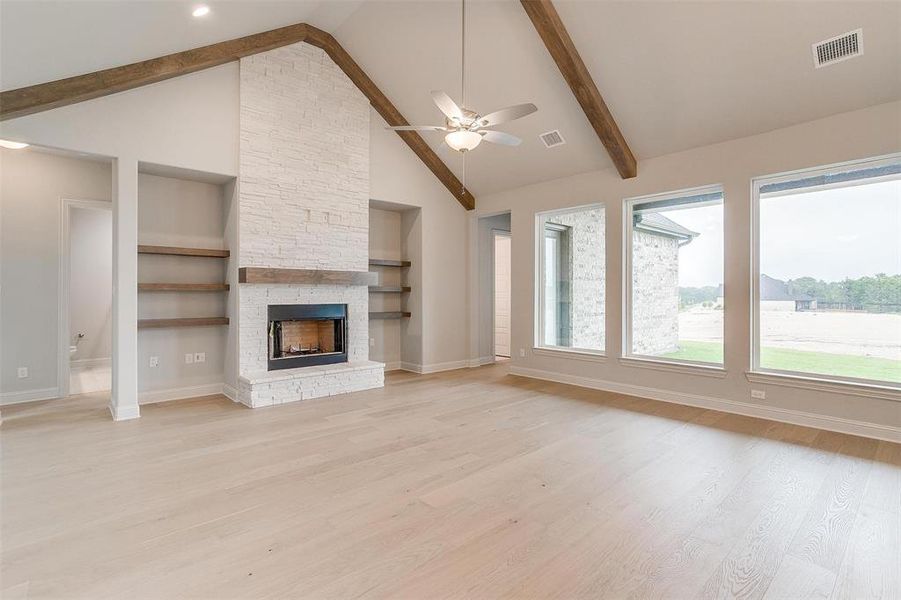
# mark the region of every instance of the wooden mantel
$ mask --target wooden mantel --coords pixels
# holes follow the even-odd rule
[[[239,271],[239,283],[262,284],[319,284],[372,286],[378,284],[378,273],[363,271],[346,271],[251,267],[241,267]]]

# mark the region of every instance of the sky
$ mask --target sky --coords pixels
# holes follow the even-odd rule
[[[807,276],[827,281],[838,281],[881,273],[901,275],[901,180],[891,181],[762,199],[760,208],[761,272],[783,280]]]
[[[718,286],[723,280],[724,247],[723,242],[723,204],[695,208],[661,211],[661,214],[691,230],[700,234],[690,243],[680,248],[679,255],[679,286],[686,287]]]
[[[897,180],[835,189],[762,198],[760,208],[761,272],[775,278],[785,280],[808,276],[827,281],[838,281],[881,273],[901,275],[901,180]],[[723,280],[723,205],[710,206],[661,212],[666,216],[701,235],[680,249],[679,285],[683,287],[718,286]]]

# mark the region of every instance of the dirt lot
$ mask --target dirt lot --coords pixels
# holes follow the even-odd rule
[[[878,357],[901,361],[901,314],[882,314],[830,312],[798,312],[766,311],[761,314],[761,327],[763,346],[839,354]],[[717,310],[696,308],[681,312],[679,317],[680,339],[699,341],[721,341],[723,329],[723,310]]]

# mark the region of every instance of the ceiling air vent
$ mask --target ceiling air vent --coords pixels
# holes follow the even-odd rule
[[[541,133],[539,137],[546,147],[549,148],[565,144],[565,141],[559,131],[560,130],[553,130],[542,134]]]
[[[863,52],[862,29],[858,29],[817,43],[812,46],[813,54],[816,68],[823,67],[864,54]]]

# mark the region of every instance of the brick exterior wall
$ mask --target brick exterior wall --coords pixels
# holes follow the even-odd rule
[[[572,258],[571,263],[571,346],[577,348],[605,350],[605,288],[606,280],[605,257],[605,210],[600,207],[582,211],[549,216],[547,222],[566,226],[570,228]]]
[[[678,281],[679,265],[678,239],[633,230],[632,289],[632,353],[642,355],[657,355],[677,350],[678,338],[679,287]]]
[[[301,43],[246,57],[240,60],[239,266],[368,271],[369,187],[369,128],[370,108],[367,99],[322,50]],[[380,363],[368,363],[368,291],[365,286],[240,284],[238,291],[239,399],[249,406],[260,406],[380,386],[383,380]],[[326,376],[321,366],[285,371],[278,381],[261,381],[267,370],[268,304],[308,304],[312,303],[348,304],[348,365],[334,365]]]

